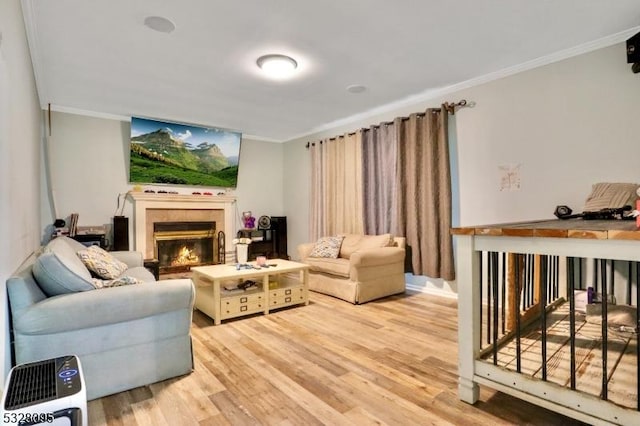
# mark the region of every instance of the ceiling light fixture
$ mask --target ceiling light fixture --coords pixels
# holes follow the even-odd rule
[[[288,56],[279,54],[270,54],[259,57],[256,62],[259,67],[270,77],[276,79],[281,79],[289,77],[293,74],[297,67],[297,62],[292,58]]]
[[[166,33],[170,33],[176,28],[174,23],[168,19],[163,17],[157,16],[147,16],[144,21],[144,25],[156,31]]]

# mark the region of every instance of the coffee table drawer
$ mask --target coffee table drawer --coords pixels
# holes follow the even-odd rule
[[[286,306],[287,305],[301,303],[305,302],[304,293],[304,287],[302,285],[294,287],[288,287],[270,290],[269,295],[269,303],[270,307]]]
[[[224,318],[230,315],[236,315],[264,311],[266,302],[263,293],[252,294],[223,298],[221,301],[221,313]]]

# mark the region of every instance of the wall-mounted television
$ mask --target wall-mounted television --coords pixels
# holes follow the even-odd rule
[[[144,118],[132,117],[131,126],[129,182],[136,184],[160,184],[235,188],[237,184],[241,139],[241,133],[215,128],[211,128],[171,122],[159,121]]]

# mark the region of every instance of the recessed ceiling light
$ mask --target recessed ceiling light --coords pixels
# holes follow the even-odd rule
[[[256,63],[266,74],[268,76],[275,79],[281,79],[289,77],[292,75],[297,67],[297,62],[292,58],[288,56],[279,54],[270,54],[268,55],[264,55],[257,59]]]
[[[168,33],[172,32],[175,28],[175,24],[173,22],[166,18],[158,16],[149,16],[145,18],[144,23],[147,27],[159,32]]]
[[[346,88],[347,91],[354,94],[358,94],[363,92],[367,90],[366,86],[362,85],[354,84],[355,85],[351,85]]]

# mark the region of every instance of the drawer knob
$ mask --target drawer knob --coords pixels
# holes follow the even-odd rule
[[[240,303],[246,303],[247,301],[247,297],[241,297],[240,299]]]

